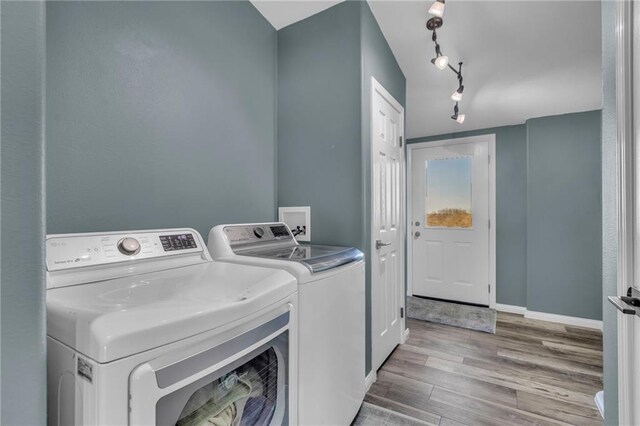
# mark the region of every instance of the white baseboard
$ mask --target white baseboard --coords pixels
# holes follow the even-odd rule
[[[527,310],[525,314],[525,318],[559,323],[567,325],[596,329],[602,331],[603,327],[603,322],[599,320],[588,319],[584,318],[561,315]]]
[[[502,312],[510,313],[515,314],[524,315],[527,311],[526,307],[513,305],[501,304],[496,304],[496,310]]]
[[[376,371],[372,371],[366,376],[365,381],[365,393],[369,391],[373,383],[375,383],[377,379],[377,375]]]
[[[405,328],[402,338],[402,342],[400,343],[404,344],[409,337],[410,332],[409,328]]]

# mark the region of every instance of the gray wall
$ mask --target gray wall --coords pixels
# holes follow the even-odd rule
[[[48,200],[47,231],[51,233],[191,226],[206,235],[211,226],[219,223],[270,220],[275,217],[276,63],[276,31],[249,2],[223,2],[165,2],[52,2],[47,5],[47,181]]]
[[[370,77],[374,76],[401,104],[405,104],[405,79],[366,2],[345,2],[278,31],[278,204],[282,206],[311,205],[312,235],[313,243],[355,246],[364,251],[369,259],[370,235]],[[371,370],[370,311],[370,269],[367,267],[366,318],[366,372]]]
[[[600,110],[580,113],[532,119],[527,122],[527,159],[527,306],[528,310],[601,320],[602,316],[602,283],[601,134]]]
[[[1,213],[1,248],[0,299],[1,351],[0,355],[1,401],[0,425],[41,425],[46,423],[46,377],[44,279],[44,233],[43,160],[44,150],[42,105],[44,92],[45,38],[45,6],[43,1],[21,2],[2,1],[1,6],[1,101],[2,130],[0,151]]]
[[[616,2],[608,1],[602,1],[602,48],[603,80],[602,137],[602,227],[603,237],[602,241],[603,275],[602,297],[603,309],[603,339],[605,407],[605,425],[618,425],[617,333],[617,311],[607,302],[607,296],[617,295],[617,185],[616,166],[617,160],[616,137],[616,105],[615,80],[616,76],[615,59],[616,43],[615,36]]]
[[[353,246],[362,248],[362,181],[360,136],[360,51],[359,2],[345,2],[278,31],[278,206],[311,206],[312,243]]]
[[[408,140],[407,144],[488,134],[496,134],[496,279],[496,293],[497,303],[521,306],[526,306],[526,159],[526,125],[515,125],[468,132],[463,132]]]

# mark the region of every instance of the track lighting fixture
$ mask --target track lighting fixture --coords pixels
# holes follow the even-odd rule
[[[451,98],[456,103],[454,107],[454,114],[450,117],[461,125],[465,119],[465,114],[459,114],[458,102],[462,100],[464,88],[463,82],[462,69],[463,62],[459,62],[459,66],[457,70],[448,62],[448,57],[442,54],[440,46],[437,40],[437,35],[436,30],[443,25],[444,0],[437,0],[431,7],[428,12],[435,16],[427,20],[426,24],[426,28],[432,32],[432,40],[435,45],[436,58],[431,59],[431,63],[435,65],[438,69],[442,70],[448,67],[455,73],[458,80],[458,88],[452,93]]]
[[[436,0],[431,6],[428,11],[428,13],[434,16],[438,17],[442,17],[444,12],[445,4],[445,0]]]

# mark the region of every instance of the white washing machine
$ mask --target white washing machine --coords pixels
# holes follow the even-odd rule
[[[264,425],[297,424],[297,287],[295,278],[285,271],[212,262],[200,235],[193,229],[57,235],[48,235],[46,243],[47,279],[48,409],[49,425],[192,425],[207,421],[217,424]]]
[[[354,248],[336,247],[298,244],[285,223],[265,223],[258,224],[222,225],[214,227],[209,233],[208,248],[215,260],[250,265],[258,265],[287,271],[297,278],[299,287],[299,350],[298,416],[300,425],[349,425],[357,413],[365,395],[365,266],[363,253]]]

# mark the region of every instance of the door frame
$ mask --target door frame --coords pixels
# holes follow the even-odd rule
[[[374,97],[377,92],[385,98],[396,110],[400,112],[400,122],[399,129],[402,138],[401,151],[401,157],[399,163],[401,168],[400,173],[400,209],[399,216],[400,226],[399,235],[406,235],[406,177],[405,172],[406,168],[405,139],[405,111],[403,106],[371,75],[370,108],[370,115],[369,160],[371,167],[368,179],[371,190],[373,193],[374,183],[373,164],[375,156],[373,150],[374,124],[375,109],[374,108]],[[406,282],[406,273],[404,268],[406,255],[406,245],[404,241],[400,241],[398,249],[399,254],[400,274],[400,281],[401,285],[399,290],[398,299],[400,302],[400,307],[405,314],[401,316],[399,343],[404,344],[408,334],[406,328],[406,306],[404,286]],[[368,206],[371,220],[369,224],[370,240],[369,250],[371,254],[376,252],[374,233],[375,234],[374,222],[372,212],[375,210],[373,194],[371,194]],[[376,342],[374,328],[374,307],[372,303],[371,310],[371,327],[370,331],[371,345],[371,360],[375,352]],[[373,293],[373,273],[370,273],[371,281],[371,290]],[[369,268],[371,268],[371,261],[369,261]],[[372,369],[376,368],[372,364]]]
[[[618,245],[617,268],[617,295],[626,295],[627,287],[634,282],[634,254],[635,210],[634,206],[635,186],[634,181],[636,172],[634,162],[633,96],[628,96],[632,87],[633,41],[633,17],[632,2],[616,1],[616,82],[617,157],[618,197]],[[617,313],[618,367],[618,412],[620,424],[630,424],[632,413],[632,383],[630,379],[633,363],[632,347],[628,343],[633,341],[633,317]]]
[[[414,150],[436,147],[465,144],[480,142],[489,142],[489,218],[490,222],[489,233],[489,281],[490,286],[489,303],[489,308],[496,309],[496,205],[496,157],[495,134],[488,134],[477,136],[440,140],[429,142],[424,142],[407,145],[407,172],[406,176],[407,184],[407,201],[406,218],[405,223],[409,223],[409,219],[408,215],[413,211],[413,199],[412,194],[413,190],[411,178],[412,174],[412,163]],[[407,253],[407,266],[407,296],[413,296],[413,266],[412,262],[413,246],[413,239],[411,235],[411,229],[406,227]]]

